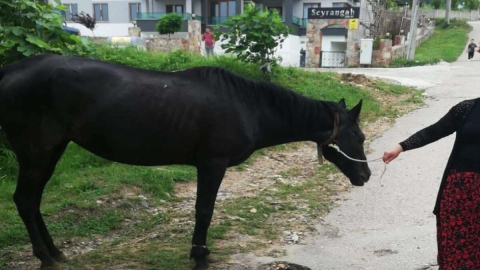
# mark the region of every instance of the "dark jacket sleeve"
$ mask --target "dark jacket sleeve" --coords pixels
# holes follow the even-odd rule
[[[400,143],[403,150],[406,151],[422,147],[426,145],[436,141],[449,135],[456,131],[456,123],[455,119],[456,117],[455,112],[459,109],[455,108],[460,105],[456,105],[443,117],[439,121],[432,125],[419,131],[404,141]]]

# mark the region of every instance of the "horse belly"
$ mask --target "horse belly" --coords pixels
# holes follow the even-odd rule
[[[117,140],[111,140],[107,135],[106,137],[98,136],[94,138],[90,138],[87,143],[84,138],[74,138],[73,141],[94,154],[109,160],[122,163],[133,165],[154,166],[163,165],[180,164],[193,165],[193,160],[195,149],[194,144],[182,143],[182,144],[172,141],[144,141],[130,140],[123,142],[123,143]]]
[[[136,111],[121,113],[115,110],[111,110],[93,116],[73,128],[72,137],[73,141],[95,154],[113,161],[130,164],[141,165],[192,164],[194,153],[199,140],[201,128],[195,116],[190,116],[189,121],[181,121],[177,118],[146,111],[142,112]]]

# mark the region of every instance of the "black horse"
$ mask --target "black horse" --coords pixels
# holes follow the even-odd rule
[[[42,193],[68,143],[74,142],[93,153],[106,159],[127,164],[154,166],[172,164],[185,164],[197,167],[198,180],[196,204],[196,220],[190,257],[195,260],[197,269],[208,268],[206,238],[213,213],[217,192],[228,167],[241,164],[256,150],[266,147],[296,141],[312,141],[317,143],[324,156],[338,167],[350,180],[353,185],[361,186],[368,180],[371,174],[367,164],[351,162],[326,144],[334,142],[351,157],[365,159],[363,144],[365,138],[357,123],[361,108],[361,102],[348,112],[343,100],[338,103],[312,100],[273,84],[248,80],[220,68],[203,67],[174,72],[160,72],[137,69],[89,59],[48,55],[27,58],[0,69],[0,124],[18,158],[19,174],[14,198],[19,214],[26,226],[33,248],[34,255],[40,259],[42,269],[58,269],[66,257],[55,245],[46,227],[40,211]]]

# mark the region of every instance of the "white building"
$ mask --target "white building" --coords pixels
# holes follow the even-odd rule
[[[96,17],[97,26],[94,32],[96,37],[128,36],[128,28],[133,26],[134,21],[141,28],[142,36],[147,37],[157,35],[155,26],[159,18],[166,14],[174,12],[182,14],[185,21],[182,32],[175,34],[179,36],[186,36],[187,26],[186,20],[193,18],[202,22],[202,31],[208,26],[219,25],[229,17],[242,12],[247,1],[241,0],[63,0],[61,1],[70,10],[65,14],[68,26],[79,28],[83,36],[93,36],[92,32],[81,25],[71,22],[71,16],[82,11]],[[361,7],[359,0],[254,0],[252,1],[258,8],[275,9],[282,16],[284,23],[290,27],[293,31],[285,41],[282,47],[278,49],[278,55],[283,58],[282,65],[299,66],[301,49],[306,49],[306,42],[307,8],[348,7]],[[345,50],[345,37],[337,36],[328,36],[322,42],[322,51],[327,51]],[[215,49],[215,54],[222,54],[221,44],[217,41]]]

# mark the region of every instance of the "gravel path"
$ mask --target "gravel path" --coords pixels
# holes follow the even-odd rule
[[[368,184],[360,188],[355,188],[345,198],[324,220],[318,227],[318,234],[307,242],[287,247],[287,255],[280,258],[257,257],[250,255],[245,258],[248,262],[263,263],[274,261],[287,261],[300,264],[317,270],[391,270],[436,269],[436,253],[435,218],[432,212],[440,181],[449,153],[453,145],[454,135],[428,146],[402,154],[396,161],[389,165],[383,180],[379,181],[379,173],[384,167],[379,163],[370,164],[374,174]],[[464,53],[456,63],[450,64],[444,63],[436,66],[394,69],[359,69],[337,70],[337,72],[361,73],[370,76],[391,79],[407,85],[427,87],[426,92],[432,97],[426,100],[426,106],[397,120],[395,126],[371,144],[373,152],[368,158],[380,157],[385,149],[399,142],[415,132],[435,122],[448,111],[450,107],[463,100],[480,96],[480,55],[476,55],[475,61],[468,62]],[[474,30],[470,35],[480,41],[480,23],[472,23]]]

